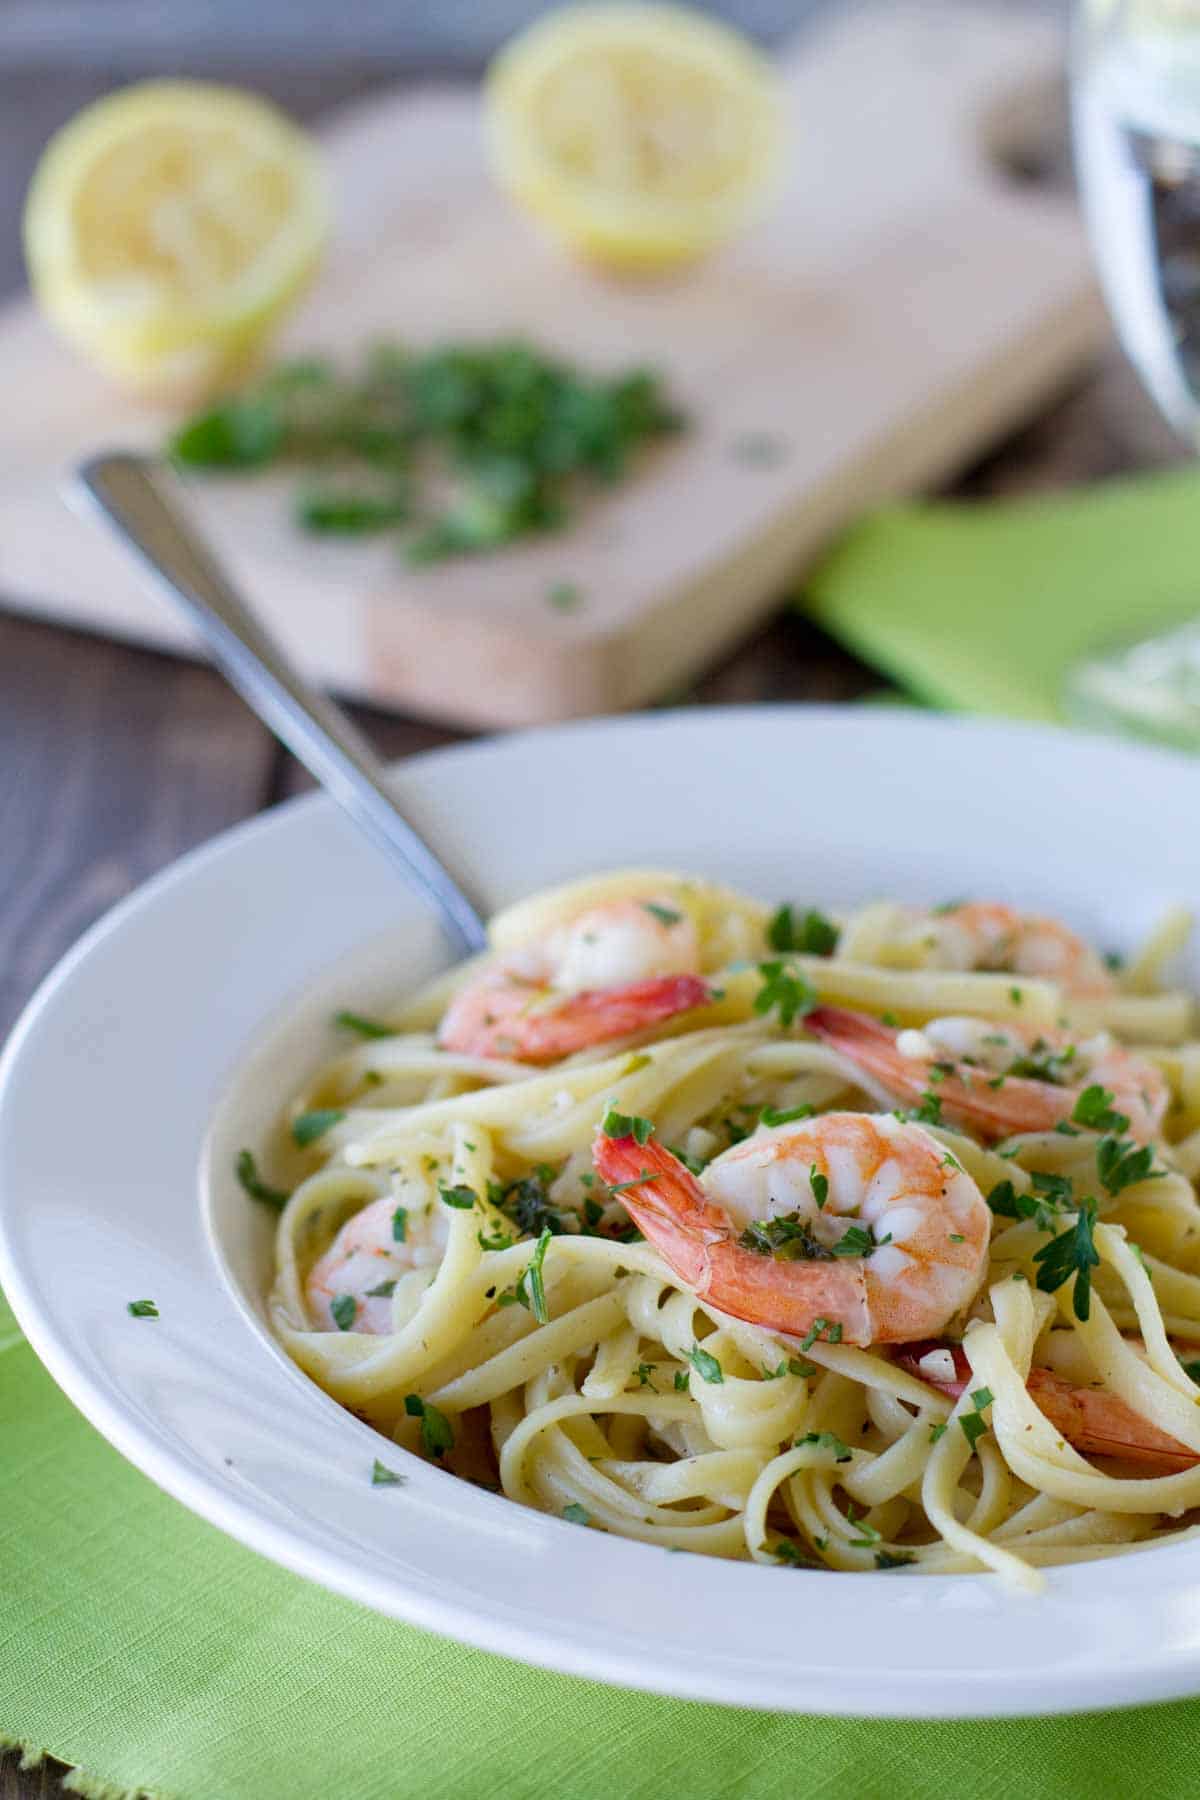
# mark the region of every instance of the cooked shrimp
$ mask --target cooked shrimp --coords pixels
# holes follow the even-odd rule
[[[1101,996],[1112,992],[1115,985],[1099,954],[1077,934],[1052,917],[1024,913],[998,902],[965,902],[931,910],[908,907],[904,912],[913,934],[933,953],[927,966],[955,970],[997,970],[1054,981],[1072,995]]]
[[[455,997],[442,1020],[438,1038],[445,1048],[477,1056],[498,1056],[533,1063],[548,1063],[594,1045],[641,1032],[709,1001],[709,988],[698,975],[699,951],[695,927],[689,916],[664,899],[622,899],[593,906],[550,933],[543,942],[513,951]]]
[[[1047,1368],[1031,1368],[1026,1387],[1038,1408],[1073,1447],[1084,1454],[1114,1457],[1144,1466],[1148,1473],[1169,1474],[1197,1466],[1200,1455],[1139,1416],[1119,1397],[1103,1389],[1085,1387],[1064,1379]],[[969,1363],[960,1345],[923,1342],[904,1346],[895,1353],[896,1364],[949,1397],[957,1400],[972,1377]]]
[[[917,1125],[860,1113],[834,1113],[758,1132],[714,1159],[699,1181],[653,1137],[641,1145],[634,1136],[611,1137],[601,1128],[592,1151],[603,1180],[622,1187],[621,1200],[640,1229],[687,1285],[721,1311],[773,1330],[803,1337],[820,1320],[839,1325],[844,1342],[860,1346],[908,1340],[920,1319],[926,1336],[970,1303],[984,1275],[990,1227],[989,1209],[974,1182],[933,1136]]]
[[[397,1203],[394,1197],[385,1195],[349,1218],[308,1274],[306,1292],[310,1307],[325,1329],[351,1329],[363,1333],[386,1334],[392,1330],[393,1311],[391,1293],[397,1281],[416,1269],[435,1266],[441,1259],[447,1239],[447,1222],[443,1208],[401,1210],[403,1239],[396,1240]],[[335,1302],[353,1300],[355,1311],[349,1325],[342,1325],[332,1311]]]
[[[894,1099],[911,1105],[933,1095],[940,1105],[940,1117],[993,1141],[1020,1132],[1050,1129],[1071,1117],[1086,1086],[1106,1088],[1116,1110],[1128,1116],[1130,1133],[1141,1142],[1156,1137],[1169,1103],[1168,1085],[1160,1070],[1147,1059],[1127,1049],[1103,1031],[1079,1042],[1051,1032],[1030,1037],[987,1021],[963,1017],[933,1019],[918,1031],[897,1031],[868,1014],[822,1006],[807,1015],[805,1027],[875,1080]]]

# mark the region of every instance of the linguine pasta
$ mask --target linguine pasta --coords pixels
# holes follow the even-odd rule
[[[1042,1565],[1106,1556],[1193,1533],[1200,1511],[1200,1365],[1200,1240],[1200,1056],[1190,996],[1166,984],[1189,921],[1175,914],[1115,977],[1074,968],[1028,973],[1003,942],[968,967],[955,933],[968,913],[871,905],[838,920],[768,906],[719,886],[655,870],[601,876],[522,901],[492,921],[490,953],[443,978],[383,1023],[342,1015],[343,1049],[295,1100],[267,1151],[273,1180],[295,1184],[279,1215],[271,1320],[285,1350],[328,1394],[395,1442],[533,1509],[663,1547],[786,1566],[941,1573],[986,1568],[1031,1587]],[[725,1312],[695,1291],[632,1223],[622,1196],[597,1173],[592,1143],[605,1120],[646,1133],[698,1173],[734,1144],[832,1113],[892,1114],[917,1121],[990,1205],[990,1243],[974,1294],[925,1344],[856,1344],[829,1313],[799,1334]],[[484,1054],[440,1043],[435,1031],[452,1003],[586,915],[632,903],[686,936],[706,1003],[535,1067],[502,1038]],[[937,1098],[948,1071],[985,1099],[1025,1090],[1015,1071],[939,1059],[932,1020],[978,1020],[1006,1057],[1019,1036],[1024,1076],[1055,1090],[1056,1124],[1010,1133],[976,1129]],[[928,1079],[916,1104],[805,1023],[814,1005],[869,1017]],[[1110,1091],[1075,1074],[1094,1044],[1121,1046],[1163,1085],[1165,1112],[1150,1141],[1137,1140]],[[779,1264],[837,1257],[860,1224],[834,1245],[815,1179],[816,1210],[750,1226],[747,1252]],[[372,1206],[389,1230],[352,1255],[353,1226]],[[244,1154],[242,1176],[259,1196],[284,1201]]]

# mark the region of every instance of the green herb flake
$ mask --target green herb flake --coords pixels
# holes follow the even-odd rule
[[[556,611],[569,612],[580,609],[584,602],[583,590],[573,581],[560,580],[550,584],[546,594],[547,603]]]
[[[478,1205],[478,1197],[474,1190],[468,1186],[461,1184],[450,1186],[439,1184],[439,1196],[443,1204],[453,1209],[462,1210],[472,1210]]]
[[[160,1317],[158,1307],[154,1301],[147,1299],[140,1299],[128,1303],[126,1309],[129,1315],[135,1318],[149,1318],[156,1319]]]
[[[243,1149],[238,1154],[235,1165],[236,1176],[246,1193],[255,1200],[281,1210],[291,1198],[290,1193],[269,1185],[260,1177],[253,1153],[248,1149]]]
[[[343,1109],[317,1109],[302,1114],[292,1121],[291,1134],[298,1148],[307,1148],[346,1116]]]
[[[666,928],[671,928],[680,923],[684,916],[682,912],[651,901],[642,902],[642,908]]]
[[[391,1224],[393,1241],[402,1243],[406,1241],[408,1210],[402,1206],[397,1206],[393,1211]]]
[[[1120,1134],[1127,1130],[1130,1122],[1128,1117],[1113,1108],[1114,1094],[1099,1084],[1091,1084],[1083,1089],[1076,1102],[1072,1115],[1073,1122],[1096,1131]]]
[[[763,984],[752,1003],[755,1014],[766,1015],[777,1008],[781,1025],[786,1029],[798,1018],[802,1019],[818,1005],[816,992],[804,977],[789,970],[782,961],[759,963],[758,968]]]
[[[406,1415],[421,1419],[420,1435],[422,1446],[426,1453],[438,1459],[454,1447],[455,1440],[453,1430],[446,1416],[437,1408],[416,1394],[407,1394],[404,1401]]]
[[[563,1510],[562,1516],[564,1520],[583,1526],[589,1525],[591,1521],[591,1515],[583,1505],[577,1502],[571,1502]]]
[[[397,1283],[397,1278],[390,1278],[382,1281],[376,1286],[366,1291],[365,1298],[389,1298],[393,1297]]]
[[[690,1372],[682,1369],[674,1371],[673,1380],[674,1391],[681,1393],[689,1392],[690,1378]]]
[[[878,1550],[875,1554],[875,1567],[880,1570],[889,1570],[913,1564],[916,1560],[915,1554],[904,1552],[893,1552]]]
[[[705,1382],[712,1384],[723,1384],[724,1380],[723,1370],[717,1358],[696,1344],[688,1354],[688,1359]]]
[[[809,1350],[823,1335],[826,1342],[832,1345],[842,1342],[843,1328],[841,1322],[832,1322],[822,1316],[814,1320],[808,1331],[802,1339],[799,1347],[802,1352]]]
[[[823,1210],[829,1195],[829,1181],[827,1175],[822,1172],[813,1163],[810,1167],[810,1186],[815,1203],[819,1211]]]
[[[936,1444],[945,1434],[948,1429],[947,1423],[943,1422],[932,1423],[929,1429],[929,1440],[932,1444]]]
[[[836,949],[839,937],[838,929],[826,915],[814,909],[807,909],[798,918],[791,904],[783,904],[773,914],[766,928],[767,943],[772,949],[782,953],[796,952],[828,957]]]
[[[538,1324],[545,1325],[549,1320],[543,1277],[543,1266],[546,1250],[551,1240],[552,1232],[546,1228],[541,1234],[530,1262],[516,1285],[515,1293],[517,1301],[531,1311]]]
[[[338,1330],[344,1332],[349,1330],[354,1326],[357,1315],[357,1302],[351,1294],[342,1294],[335,1297],[330,1304],[330,1313]]]
[[[777,1110],[768,1105],[762,1108],[759,1115],[759,1125],[768,1128],[773,1128],[815,1116],[815,1109],[812,1105],[805,1103],[789,1109]]]
[[[639,1145],[644,1146],[653,1134],[654,1127],[651,1121],[636,1115],[626,1115],[610,1108],[605,1114],[601,1127],[602,1132],[606,1137],[617,1139],[632,1136]]]
[[[986,1422],[978,1412],[960,1415],[959,1423],[969,1445],[973,1450],[980,1437],[986,1433],[988,1428]]]
[[[1094,1201],[1084,1200],[1079,1205],[1075,1223],[1036,1252],[1033,1260],[1040,1265],[1035,1283],[1041,1291],[1054,1292],[1074,1277],[1072,1305],[1075,1316],[1082,1322],[1086,1322],[1090,1314],[1091,1270],[1099,1265],[1100,1258],[1094,1246],[1093,1233],[1097,1211]]]
[[[796,1447],[812,1446],[830,1451],[838,1464],[852,1461],[852,1455],[847,1445],[832,1431],[810,1432],[795,1440]]]
[[[371,1478],[371,1486],[404,1486],[407,1482],[407,1477],[389,1468],[376,1458],[373,1463]]]
[[[342,1029],[351,1031],[366,1039],[372,1040],[388,1038],[395,1035],[393,1028],[378,1021],[353,1012],[343,1010],[334,1015],[334,1024]]]

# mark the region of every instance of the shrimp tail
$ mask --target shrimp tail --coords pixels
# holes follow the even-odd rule
[[[639,1033],[710,1002],[709,985],[695,975],[673,975],[647,979],[620,987],[583,990],[543,1008],[538,1004],[543,990],[517,986],[467,990],[450,1006],[440,1032],[442,1046],[469,1055],[506,1057],[534,1064],[552,1063],[581,1050]]]
[[[843,1322],[845,1342],[867,1344],[872,1338],[863,1272],[847,1263],[784,1264],[741,1245],[734,1236],[729,1214],[711,1201],[690,1170],[653,1138],[640,1145],[633,1136],[612,1138],[599,1131],[592,1148],[596,1171],[619,1195],[634,1222],[686,1285],[721,1311],[752,1323],[770,1322],[770,1329],[802,1338],[823,1314]]]
[[[827,1005],[808,1013],[804,1024],[813,1035],[880,1082],[895,1099],[913,1104],[933,1093],[940,1104],[940,1118],[967,1126],[984,1138],[998,1140],[1021,1131],[1052,1129],[1060,1120],[1070,1116],[1076,1097],[1075,1091],[1024,1077],[993,1078],[985,1070],[949,1073],[926,1059],[904,1056],[896,1045],[899,1033],[869,1015]]]
[[[1107,1456],[1143,1466],[1149,1473],[1179,1473],[1200,1464],[1200,1455],[1140,1417],[1117,1396],[1103,1389],[1078,1386],[1049,1370],[1035,1367],[1030,1372],[1026,1388],[1040,1411],[1075,1449],[1086,1455]],[[970,1366],[961,1346],[930,1341],[901,1346],[892,1356],[898,1366],[954,1400],[960,1397],[971,1378]],[[953,1378],[931,1379],[919,1366],[926,1354],[939,1350],[949,1350],[956,1366]]]

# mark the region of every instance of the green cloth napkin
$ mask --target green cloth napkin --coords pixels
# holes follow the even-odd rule
[[[827,630],[922,700],[939,706],[1039,720],[1057,719],[1063,677],[1072,661],[1101,647],[1200,615],[1200,477],[1189,468],[1117,481],[1060,495],[1003,502],[945,502],[888,508],[854,529],[816,570],[805,589],[804,606]]]
[[[1164,1800],[1197,1792],[1200,1702],[1046,1722],[899,1724],[783,1716],[664,1700],[526,1668],[374,1616],[261,1560],[186,1512],[123,1461],[62,1397],[21,1337],[0,1298],[0,1742],[75,1764],[74,1786],[95,1800],[145,1794],[188,1800],[478,1800],[661,1800],[666,1793],[696,1800],[963,1800],[1060,1800],[1104,1793],[1130,1800]],[[796,1581],[798,1632],[820,1630],[805,1604],[803,1578],[782,1570],[778,1579]]]

